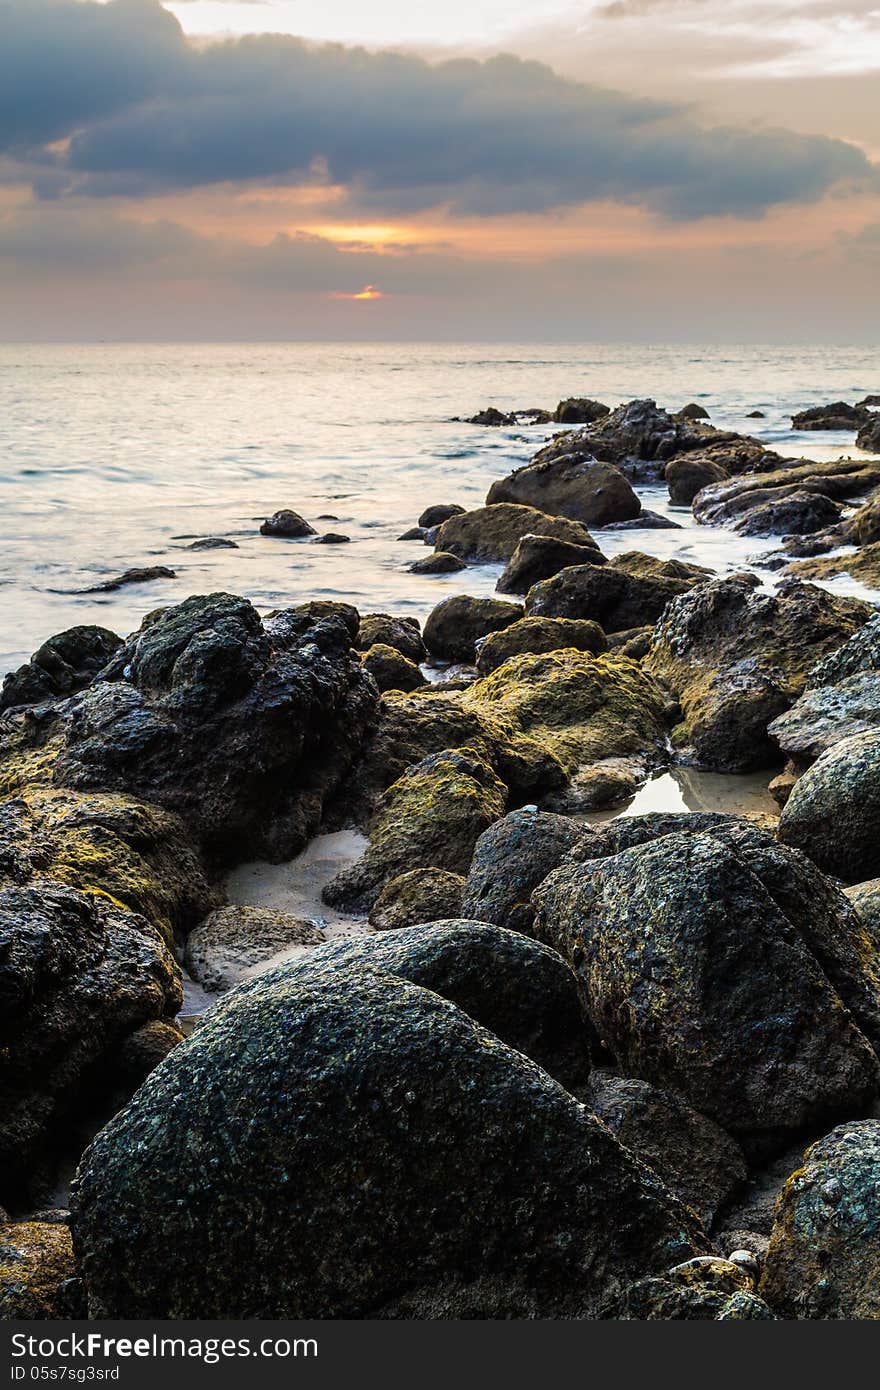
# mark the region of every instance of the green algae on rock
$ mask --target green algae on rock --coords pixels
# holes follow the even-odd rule
[[[450,518],[441,525],[436,535],[436,550],[453,554],[470,563],[509,562],[524,536],[540,535],[572,544],[597,548],[588,528],[577,521],[551,514],[536,507],[505,502],[499,505],[485,506]]]
[[[0,1223],[0,1316],[4,1321],[66,1319],[82,1316],[79,1287],[77,1283],[70,1228],[62,1222],[25,1221]]]
[[[479,643],[477,654],[477,669],[481,675],[487,675],[512,657],[523,654],[542,654],[568,648],[599,655],[608,649],[608,643],[602,628],[594,621],[557,618],[523,617],[498,633],[491,634]]]
[[[463,875],[436,868],[421,868],[408,871],[387,882],[369,913],[369,924],[378,932],[397,930],[420,924],[469,915],[462,913],[462,901],[465,883]]]
[[[375,643],[362,654],[363,665],[375,682],[380,691],[397,690],[408,692],[426,684],[426,679],[417,665],[395,648],[381,643]]]

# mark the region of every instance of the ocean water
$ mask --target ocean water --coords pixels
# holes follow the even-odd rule
[[[396,539],[430,502],[480,505],[492,481],[527,460],[553,428],[486,429],[452,421],[491,403],[504,408],[554,405],[562,396],[591,395],[612,404],[645,395],[674,410],[693,399],[706,406],[715,424],[759,435],[784,453],[826,459],[853,452],[852,435],[796,434],[789,429],[791,412],[829,399],[855,400],[880,389],[878,355],[864,348],[676,347],[513,344],[465,345],[301,344],[283,345],[0,345],[0,674],[19,664],[49,635],[76,623],[97,622],[125,635],[154,607],[219,588],[247,595],[263,610],[318,597],[348,598],[364,611],[390,610],[422,617],[451,592],[491,593],[499,567],[483,566],[444,578],[414,577],[407,568],[425,549]],[[729,572],[772,543],[741,540],[726,531],[698,527],[681,512],[682,531],[597,532],[607,553],[636,548],[695,560]],[[319,529],[348,533],[352,544],[337,547],[262,538],[258,521],[283,506],[301,511]],[[174,567],[178,577],[99,596],[74,593],[131,567],[158,564]],[[191,552],[186,538],[222,534],[238,541],[238,550]],[[664,488],[644,493],[646,507],[666,508]],[[745,418],[753,408],[766,412],[764,421]]]

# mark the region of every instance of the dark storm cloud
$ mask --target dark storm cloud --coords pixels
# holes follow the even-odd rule
[[[317,47],[283,36],[260,36],[202,46],[192,45],[156,0],[115,0],[107,6],[61,0],[0,0],[0,146],[46,164],[36,188],[42,194],[135,196],[214,183],[295,183],[317,178],[348,185],[352,206],[401,212],[447,204],[456,212],[482,214],[537,212],[603,198],[641,205],[669,217],[689,219],[718,214],[754,216],[779,203],[815,201],[840,180],[876,180],[876,172],[859,149],[841,141],[780,131],[701,127],[678,106],[640,100],[561,77],[543,65],[502,56],[483,63],[464,60],[431,65],[415,57],[328,45]],[[69,148],[45,152],[42,145],[69,135]]]

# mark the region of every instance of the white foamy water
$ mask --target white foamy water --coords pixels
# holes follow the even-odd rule
[[[194,593],[222,589],[245,594],[263,610],[316,597],[348,598],[364,611],[386,609],[421,617],[451,592],[491,593],[499,567],[479,566],[445,578],[412,576],[406,568],[424,549],[396,539],[430,502],[481,505],[491,481],[526,461],[553,428],[489,430],[451,421],[491,403],[501,408],[548,406],[568,395],[591,395],[611,404],[648,394],[673,410],[693,399],[705,405],[715,424],[759,435],[784,453],[827,459],[852,450],[852,435],[792,434],[789,415],[800,407],[840,398],[852,401],[880,389],[875,353],[863,348],[722,348],[514,345],[0,345],[0,674],[22,662],[47,636],[75,623],[97,622],[125,635],[152,609]],[[633,549],[690,559],[727,573],[774,545],[695,525],[688,513],[674,513],[683,531],[598,532],[607,554]],[[317,528],[350,534],[352,544],[337,547],[259,537],[258,520],[283,506],[301,511]],[[178,577],[98,596],[69,594],[132,567],[157,564],[174,567]],[[177,536],[233,537],[240,549],[193,552]],[[645,507],[666,510],[665,489],[644,492]],[[765,420],[746,419],[753,408],[765,411]]]

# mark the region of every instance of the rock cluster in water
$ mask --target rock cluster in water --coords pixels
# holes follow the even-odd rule
[[[713,1320],[877,1317],[880,1048],[880,621],[872,604],[815,586],[805,566],[838,562],[869,575],[880,536],[880,461],[862,455],[827,465],[778,458],[755,439],[715,429],[695,402],[673,415],[644,400],[617,408],[573,397],[551,411],[483,412],[474,423],[507,427],[534,420],[569,426],[469,512],[445,501],[424,509],[415,531],[435,549],[428,574],[493,562],[503,599],[458,595],[439,602],[426,623],[322,599],[265,615],[230,593],[203,595],[152,613],[129,638],[86,626],[51,637],[3,686],[0,709],[0,1309],[7,1318],[537,1317]],[[702,522],[783,539],[773,562],[792,571],[770,591],[752,573],[728,576],[632,551],[607,559],[600,530],[642,517],[637,485],[660,480]],[[361,921],[359,933],[338,941],[295,911],[227,903],[223,876],[246,859],[289,860],[321,830],[360,829],[366,850],[323,888],[326,904]],[[783,810],[761,822],[713,813],[637,815],[594,826],[583,814],[624,803],[651,774],[680,762],[719,772],[765,770]],[[857,430],[861,450],[872,451],[877,418],[870,401],[807,412],[796,428]],[[181,963],[218,1000],[183,1039]],[[267,537],[314,537],[312,525],[288,509],[262,525]],[[68,1211],[54,1209],[59,1167],[79,1157]]]

